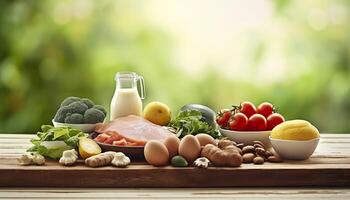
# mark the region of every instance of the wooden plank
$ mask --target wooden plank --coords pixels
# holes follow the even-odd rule
[[[350,177],[349,164],[321,164],[294,163],[284,164],[280,163],[276,164],[268,163],[262,166],[248,164],[238,168],[219,168],[213,167],[209,169],[198,169],[190,167],[186,168],[160,167],[154,167],[147,165],[132,165],[126,169],[122,168],[107,167],[97,168],[87,168],[81,164],[77,166],[69,167],[58,166],[56,162],[48,162],[47,166],[19,166],[12,163],[8,164],[2,164],[0,168],[0,186],[38,186],[61,187],[65,186],[74,187],[221,187],[244,186],[328,186],[350,186]],[[345,161],[349,163],[349,159]]]
[[[313,199],[333,198],[340,199],[346,199],[350,198],[350,189],[317,189],[287,188],[235,188],[227,189],[199,188],[169,189],[93,189],[89,188],[79,189],[74,188],[44,189],[29,188],[27,189],[0,189],[0,198],[23,198],[27,199],[29,197],[35,198],[56,199],[60,198],[71,199],[75,199],[79,198],[86,199],[115,199],[116,197],[126,199],[184,199],[188,198],[195,199],[231,199],[235,198],[264,199],[279,198],[288,199],[304,198]]]
[[[29,140],[34,135],[22,135],[26,138],[21,138],[20,135],[5,135],[4,137],[0,135],[0,178],[0,186],[40,186],[61,187],[65,186],[76,187],[222,187],[247,186],[350,186],[350,143],[350,135],[323,135],[319,145],[311,159],[304,161],[289,161],[282,163],[266,163],[263,165],[243,164],[241,168],[218,168],[212,167],[208,170],[189,167],[185,168],[161,167],[155,167],[143,164],[138,162],[130,167],[121,169],[112,167],[95,168],[88,168],[81,163],[76,166],[70,167],[63,167],[52,161],[48,161],[46,166],[19,166],[15,158],[25,151],[30,146]]]

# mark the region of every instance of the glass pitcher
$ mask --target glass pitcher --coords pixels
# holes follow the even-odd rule
[[[113,120],[119,117],[122,117],[130,115],[134,115],[141,116],[142,114],[142,103],[141,99],[145,99],[145,86],[143,77],[133,72],[118,72],[115,77],[116,83],[116,89],[113,97],[111,102],[110,111],[110,120]],[[140,85],[140,96],[137,88],[137,83],[141,84]]]

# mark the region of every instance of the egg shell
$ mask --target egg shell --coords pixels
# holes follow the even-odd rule
[[[178,155],[178,150],[180,142],[180,139],[174,135],[172,136],[167,137],[164,141],[164,145],[166,146],[169,153],[169,157],[171,158],[177,155]]]
[[[187,135],[180,141],[179,148],[179,155],[183,156],[189,163],[192,163],[195,159],[199,157],[201,150],[201,146],[198,140],[195,136],[191,135]]]
[[[163,166],[168,164],[169,158],[169,153],[166,147],[162,142],[155,140],[151,140],[147,142],[144,148],[144,155],[147,162],[152,165],[157,166]]]
[[[211,144],[216,145],[216,143],[215,139],[211,136],[207,134],[203,133],[199,133],[201,134],[198,134],[195,136],[198,140],[201,146],[205,146],[207,144]]]

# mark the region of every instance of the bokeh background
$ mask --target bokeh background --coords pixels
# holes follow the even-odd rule
[[[257,104],[263,101],[273,102],[281,113],[288,119],[300,118],[309,120],[323,132],[350,133],[350,0],[270,0],[249,0],[245,1],[231,0],[189,0],[185,1],[171,0],[73,0],[46,0],[0,0],[0,132],[23,133],[35,133],[41,124],[49,124],[60,103],[67,96],[87,97],[108,108],[115,87],[114,74],[119,71],[134,71],[145,77],[147,97],[144,103],[157,100],[168,104],[175,115],[181,106],[187,103],[199,103],[207,105],[215,110],[237,104],[244,100],[249,100]]]

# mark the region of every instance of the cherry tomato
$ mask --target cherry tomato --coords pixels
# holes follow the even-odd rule
[[[267,119],[267,130],[271,130],[276,126],[281,123],[285,121],[284,117],[278,113],[274,113],[270,115]]]
[[[235,113],[231,121],[229,122],[229,126],[231,130],[240,131],[246,130],[248,122],[248,119],[246,115],[242,113]]]
[[[257,108],[257,113],[258,113],[262,115],[266,118],[271,115],[274,112],[274,108],[272,104],[268,102],[264,102],[260,104]]]
[[[241,103],[239,111],[247,116],[248,118],[254,114],[256,114],[257,113],[256,108],[254,104],[248,101],[245,101]]]
[[[261,131],[266,130],[267,126],[267,122],[266,118],[263,115],[259,114],[255,114],[251,116],[248,121],[248,130],[253,131]]]
[[[218,115],[216,119],[217,124],[221,127],[227,127],[228,122],[231,116],[231,111],[227,109],[225,109],[221,110],[218,114]]]

